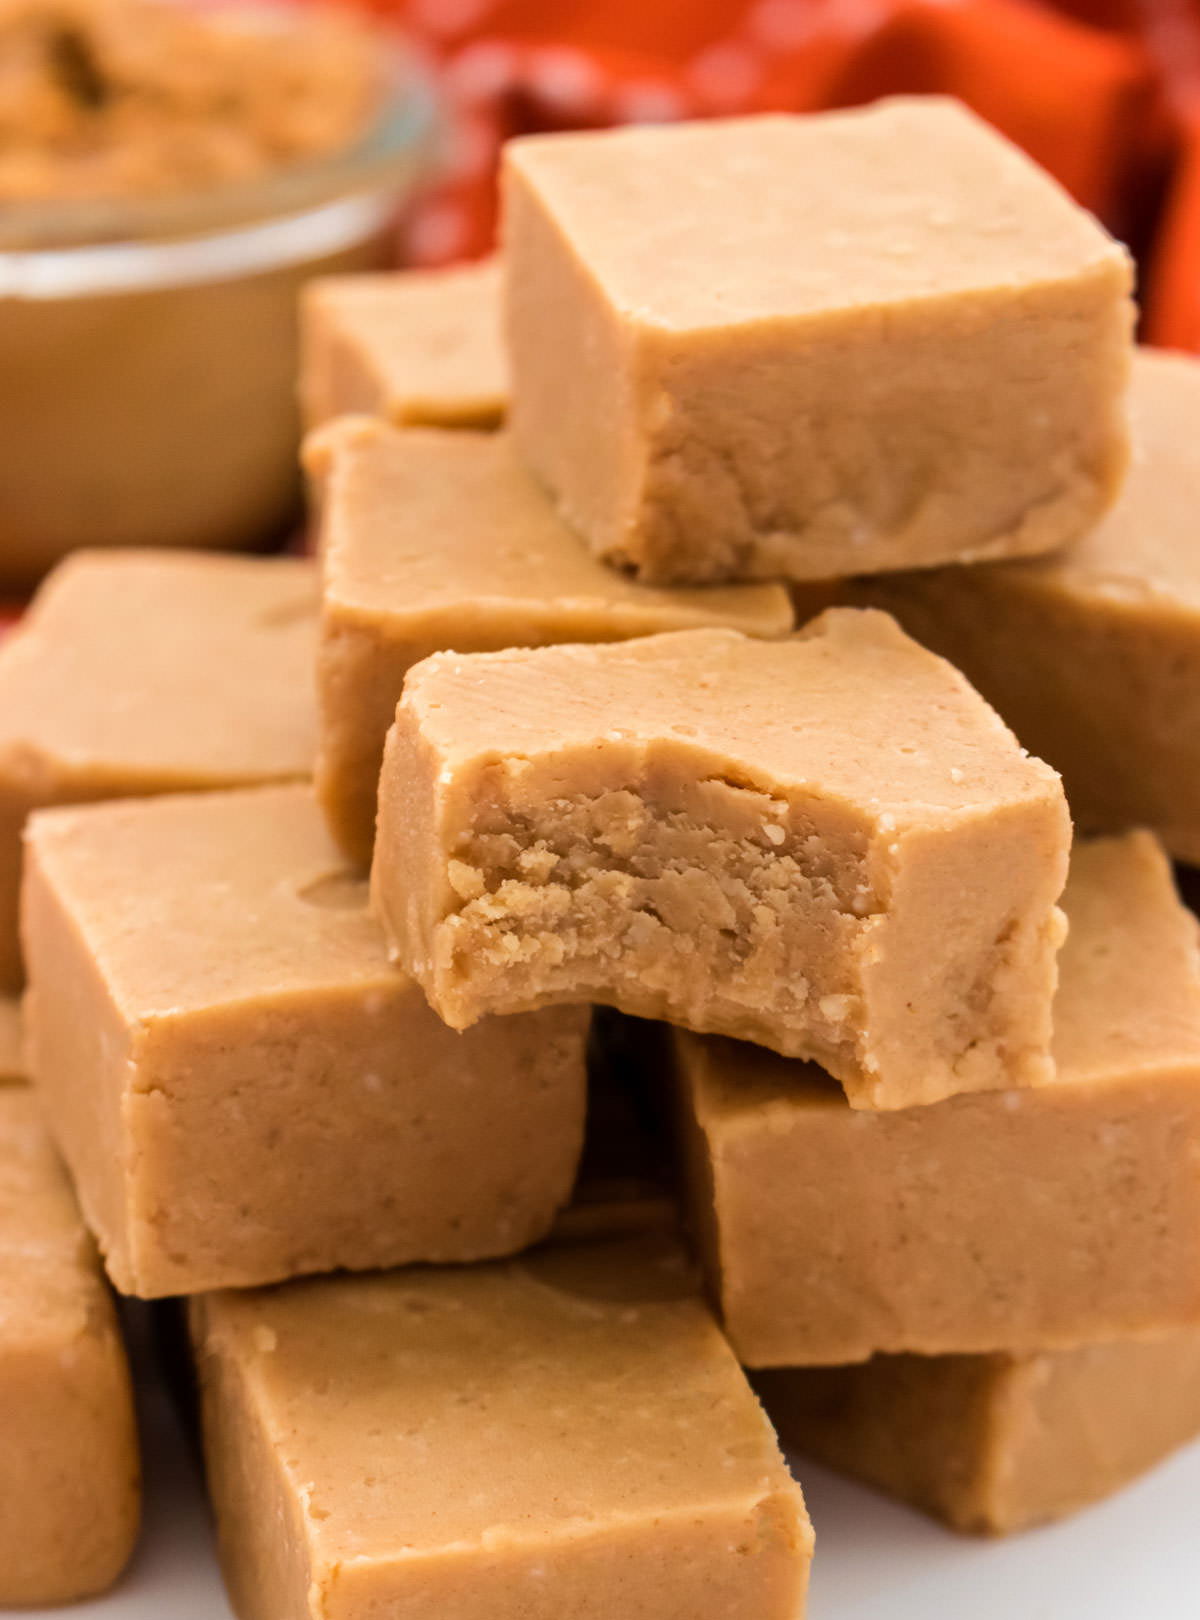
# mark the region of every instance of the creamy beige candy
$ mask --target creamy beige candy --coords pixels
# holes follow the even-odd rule
[[[1178,901],[1167,860],[1149,834],[1076,845],[1065,902],[1070,923],[1055,1010],[1056,1079],[1038,1089],[950,1099],[933,1106],[871,1117],[853,1113],[825,1074],[747,1046],[674,1035],[692,1220],[732,1344],[748,1366],[780,1366],[851,1362],[881,1351],[931,1354],[1061,1348],[1200,1325],[1200,961],[1195,920]]]
[[[512,358],[512,424],[531,465],[596,551],[657,581],[789,576],[798,580],[1048,551],[1083,532],[1113,500],[1126,460],[1123,394],[1133,317],[1130,256],[1024,156],[955,102],[923,97],[819,116],[777,116],[521,139],[505,148],[506,323]]]
[[[981,569],[949,569],[852,585],[847,594],[889,608],[917,637],[959,665],[1010,722],[1023,742],[1061,770],[1073,813],[1083,827],[1106,832],[1134,825],[1152,826],[1177,858],[1200,863],[1200,558],[1194,516],[1200,505],[1200,361],[1142,350],[1136,355],[1131,400],[1134,452],[1129,478],[1114,510],[1081,543],[1052,558]]]
[[[501,339],[499,263],[493,259],[473,265],[428,271],[408,270],[317,279],[305,288],[301,304],[301,397],[305,421],[311,427],[343,414],[368,413],[397,425],[496,428],[506,413],[508,394],[508,362]]]
[[[642,585],[598,563],[563,525],[514,453],[507,436],[392,429],[360,419],[339,424],[310,441],[308,460],[321,485],[323,590],[318,679],[320,718],[317,788],[335,835],[350,855],[367,865],[373,845],[377,794],[384,744],[409,667],[437,651],[476,652],[563,642],[600,642],[717,623],[767,637],[785,635],[794,620],[787,592],[779,584],[668,591]]]
[[[31,987],[26,1001],[32,1073],[115,1282],[123,1292],[153,1296],[267,1282],[306,1272],[430,1261],[463,1261],[513,1252],[544,1235],[571,1191],[583,1131],[585,1009],[571,1007],[482,1025],[464,1038],[445,1028],[413,983],[389,965],[380,932],[366,909],[366,891],[331,843],[310,789],[297,785],[44,812],[30,824],[23,919]]]
[[[1063,1516],[1114,1492],[1200,1433],[1200,1330],[1149,1340],[1130,1340],[1061,1352],[937,1357],[881,1356],[861,1365],[774,1371],[757,1375],[756,1385],[789,1448],[867,1482],[966,1531],[1005,1534]]]
[[[132,1552],[140,1515],[140,1469],[129,1370],[110,1294],[32,1092],[27,1087],[0,1088],[0,1607],[66,1603],[99,1593],[116,1579]]]
[[[189,789],[211,789],[311,776],[317,738],[311,667],[315,652],[318,585],[314,564],[300,559],[235,558],[147,551],[78,553],[48,578],[19,627],[0,645],[0,987],[17,988],[22,977],[17,928],[21,830],[29,811],[50,805]]]
[[[240,1620],[347,1620],[399,1614],[410,1620],[560,1620],[568,1616],[620,1616],[624,1620],[718,1616],[725,1620],[801,1620],[813,1538],[799,1488],[790,1478],[767,1420],[700,1298],[681,1251],[666,1237],[653,1235],[546,1248],[517,1261],[459,1270],[411,1270],[367,1277],[312,1280],[269,1291],[209,1296],[192,1304],[209,1477],[226,1580]]]
[[[584,999],[818,1059],[841,1080],[854,1107],[897,1108],[962,1091],[1037,1083],[1050,1077],[1050,1011],[1070,827],[1058,777],[1030,757],[958,673],[911,642],[886,615],[835,609],[787,642],[756,641],[728,630],[685,631],[614,645],[429,658],[410,672],[386,750],[372,896],[402,962],[449,1024],[464,1028],[484,1014]]]

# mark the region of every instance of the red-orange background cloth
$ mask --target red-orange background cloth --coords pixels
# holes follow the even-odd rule
[[[495,164],[501,140],[522,132],[776,109],[809,110],[858,104],[895,91],[956,94],[1029,152],[1134,249],[1140,264],[1144,340],[1200,350],[1200,0],[851,0],[367,0],[423,42],[438,63],[455,121],[447,181],[417,212],[408,231],[408,256],[426,264],[479,255],[489,247],[495,227]]]

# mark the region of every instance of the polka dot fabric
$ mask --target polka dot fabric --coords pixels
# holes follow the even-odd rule
[[[853,105],[898,91],[955,93],[1032,154],[1133,248],[1142,266],[1145,339],[1200,350],[1200,0],[855,0],[373,0],[420,40],[440,65],[456,123],[443,182],[411,222],[406,249],[411,260],[432,265],[485,252],[495,230],[495,167],[501,142],[515,133],[780,109],[809,110]]]

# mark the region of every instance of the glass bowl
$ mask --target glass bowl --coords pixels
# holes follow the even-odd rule
[[[389,40],[381,107],[370,129],[352,146],[254,180],[186,195],[10,204],[0,208],[0,587],[26,587],[70,549],[82,546],[144,545],[238,548],[268,544],[298,512],[297,297],[302,283],[314,275],[384,267],[392,261],[397,214],[432,164],[440,135],[439,108],[428,77],[416,57]],[[251,13],[267,27],[296,16],[287,5],[262,5]]]

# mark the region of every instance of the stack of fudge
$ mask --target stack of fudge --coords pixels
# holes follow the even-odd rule
[[[1200,572],[1189,555],[1200,488],[1200,362],[1134,351],[1129,256],[1022,156],[953,103],[919,99],[848,113],[519,139],[506,150],[503,253],[495,264],[316,284],[306,304],[303,380],[318,559],[91,553],[61,566],[0,654],[0,972],[22,1004],[0,1027],[0,1604],[60,1602],[101,1589],[127,1560],[138,1520],[137,1446],[128,1372],[109,1289],[146,1299],[186,1296],[221,1559],[240,1620],[695,1620],[798,1620],[814,1535],[763,1404],[788,1445],[973,1531],[1005,1532],[1064,1514],[1118,1487],[1200,1429],[1200,943],[1170,864],[1200,854]]]

